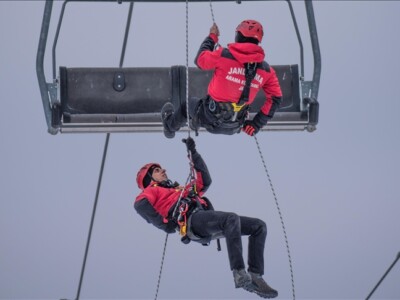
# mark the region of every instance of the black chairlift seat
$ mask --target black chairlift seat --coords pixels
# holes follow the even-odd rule
[[[53,115],[53,127],[60,127],[63,132],[94,132],[149,131],[161,131],[162,127],[160,111],[162,107],[167,101],[172,102],[177,110],[185,105],[186,99],[186,66],[174,66],[170,68],[72,68],[60,67],[60,99],[61,105],[54,108]],[[298,66],[293,64],[286,66],[273,66],[277,73],[283,93],[283,99],[281,107],[267,126],[274,129],[288,129],[290,124],[291,129],[304,130],[310,119],[309,110],[305,109],[300,96]],[[212,71],[205,71],[195,68],[189,68],[189,98],[203,98],[212,75]],[[265,100],[265,93],[261,90],[250,108],[250,119],[259,110]]]
[[[43,68],[43,58],[48,34],[52,0],[46,2],[37,59],[37,70],[40,88],[49,132],[53,134],[60,132],[74,132],[78,133],[101,132],[158,132],[163,130],[160,111],[163,105],[168,101],[173,103],[177,110],[186,102],[186,66],[173,66],[169,68],[150,67],[146,68],[77,68],[59,67],[59,77],[53,79],[54,83],[46,83]],[[313,81],[307,82],[303,80],[303,70],[299,70],[299,65],[278,65],[272,66],[276,72],[282,89],[283,99],[281,106],[263,130],[301,130],[314,131],[318,122],[319,105],[317,101],[319,81],[320,63],[317,59],[317,71],[315,67]],[[206,96],[208,84],[212,76],[212,71],[204,71],[197,68],[189,67],[189,97],[201,98]],[[250,119],[254,117],[255,113],[259,110],[265,100],[264,92],[260,91],[250,108]],[[313,44],[318,46],[315,25],[310,33]],[[310,1],[305,1],[308,14],[313,20],[312,7],[310,12]],[[53,74],[55,78],[54,56],[53,58]],[[319,55],[319,46],[318,48],[315,54]],[[185,125],[181,130],[188,130]]]

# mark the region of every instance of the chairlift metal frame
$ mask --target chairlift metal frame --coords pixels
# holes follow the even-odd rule
[[[97,71],[113,74],[119,73],[123,76],[143,76],[143,68],[68,68],[60,67],[60,77],[56,76],[56,47],[66,5],[70,2],[116,2],[120,4],[124,2],[187,2],[183,0],[141,0],[137,1],[109,0],[65,0],[62,7],[52,49],[53,82],[47,82],[44,70],[44,59],[47,43],[54,0],[46,0],[37,54],[36,66],[37,76],[47,125],[49,134],[73,132],[80,133],[102,132],[106,133],[115,132],[159,132],[163,130],[160,111],[163,102],[154,103],[151,111],[139,113],[132,111],[125,113],[107,112],[93,113],[93,111],[73,114],[65,110],[65,101],[74,101],[75,105],[80,100],[69,96],[67,88],[69,76],[77,76],[81,73],[89,72],[99,76]],[[280,80],[289,74],[289,83],[280,82],[289,86],[285,91],[283,87],[283,95],[287,94],[294,99],[287,107],[281,107],[263,130],[278,130],[289,131],[296,130],[313,132],[318,124],[319,106],[318,95],[321,71],[321,57],[312,0],[304,0],[314,61],[313,78],[309,81],[304,81],[304,54],[302,42],[294,12],[290,0],[286,0],[290,10],[300,49],[300,71],[298,65],[274,66]],[[186,94],[181,87],[186,85],[182,71],[183,66],[175,66],[170,68],[146,68],[155,71],[149,75],[154,77],[166,72],[170,77],[170,86],[165,90],[178,90],[179,96],[171,99],[175,106],[181,105]],[[196,78],[197,90],[200,86],[201,91],[192,89],[189,81],[189,96],[205,96],[211,73],[190,67],[189,72],[189,79]],[[262,104],[263,95],[259,93],[254,103],[255,107]],[[135,105],[140,106],[140,102],[147,104],[153,100],[141,97]],[[213,0],[213,2],[236,2],[240,4],[240,1],[224,0]],[[209,2],[209,0],[188,0],[188,2]],[[81,80],[81,85],[74,88],[80,89],[85,86],[85,82]],[[250,112],[250,118],[254,117],[254,107]],[[246,1],[269,1],[267,0],[242,0]],[[140,94],[137,88],[132,94]],[[177,72],[182,75],[175,76]]]

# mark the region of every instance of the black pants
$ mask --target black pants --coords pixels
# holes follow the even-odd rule
[[[220,233],[226,238],[226,242],[230,265],[231,270],[236,269],[245,269],[242,251],[242,243],[241,236],[245,235],[249,236],[248,251],[248,270],[255,273],[264,275],[264,250],[267,232],[266,223],[260,219],[240,216],[234,213],[217,211],[212,211],[200,210],[192,215],[191,224],[191,230],[198,236],[204,237]]]
[[[195,127],[204,127],[208,132],[216,134],[232,135],[240,132],[243,123],[245,119],[247,110],[239,112],[238,117],[235,121],[231,121],[234,114],[233,111],[225,110],[223,109],[208,96],[202,99],[194,98],[189,98],[189,114]],[[178,131],[187,121],[186,117],[187,113],[186,108],[186,103],[183,103],[179,109],[167,120],[167,125],[171,131]]]
[[[187,121],[186,114],[187,116],[186,102],[184,102],[175,112],[172,116],[167,119],[167,125],[171,131],[177,131],[182,127],[186,125]],[[191,97],[193,98],[189,98],[189,111],[190,119],[194,119],[192,118],[197,114],[198,106],[200,100],[199,98],[195,98]]]

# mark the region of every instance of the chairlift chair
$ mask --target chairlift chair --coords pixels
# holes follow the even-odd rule
[[[172,102],[176,108],[182,107],[186,99],[186,66],[156,67],[75,68],[56,66],[55,49],[67,2],[79,2],[79,0],[66,0],[63,4],[53,45],[53,82],[47,82],[44,72],[44,59],[53,5],[53,0],[46,0],[37,55],[36,69],[48,130],[52,134],[62,133],[121,132],[162,132],[161,107],[168,101]],[[280,83],[283,95],[282,104],[268,124],[261,130],[285,130],[314,131],[318,122],[319,104],[317,100],[321,69],[321,60],[312,1],[304,0],[307,15],[314,60],[313,77],[311,81],[304,81],[303,47],[291,3],[287,0],[289,6],[300,47],[301,57],[300,65],[273,65]],[[203,98],[206,94],[208,85],[213,71],[204,71],[194,67],[189,67],[189,97]],[[250,119],[259,110],[265,99],[264,93],[261,89],[250,108]],[[168,0],[164,1],[142,0],[137,2],[186,2],[182,0]],[[191,2],[205,2],[209,0],[188,1]],[[103,2],[108,0],[94,0],[93,2]],[[212,0],[216,2],[228,0]],[[56,75],[57,68],[60,73]],[[118,3],[131,1],[119,1]]]

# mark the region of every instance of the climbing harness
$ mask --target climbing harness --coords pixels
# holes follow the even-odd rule
[[[293,300],[295,300],[295,291],[294,280],[292,264],[291,256],[289,246],[286,230],[282,215],[275,190],[266,164],[263,155],[258,141],[256,135],[254,135],[254,137],[257,147],[265,172],[267,176],[270,187],[274,197],[275,203],[280,219],[281,225],[283,232],[286,245],[287,252],[291,277],[292,291]]]
[[[245,120],[248,118],[249,105],[247,103],[249,99],[251,84],[256,75],[259,64],[250,62],[243,64],[245,79],[245,83],[241,94],[237,102],[229,101],[220,102],[213,99],[208,95],[207,98],[200,100],[198,107],[197,114],[201,112],[204,118],[209,121],[202,125],[209,131],[215,133],[223,133],[228,134],[229,131],[232,134],[240,132]],[[221,56],[236,60],[229,51],[228,49],[224,49]]]
[[[175,205],[174,209],[172,213],[172,217],[177,216],[177,222],[180,228],[181,241],[186,244],[196,237],[190,234],[190,215],[199,209],[198,207],[193,207],[193,205],[200,205],[196,197],[198,197],[196,183],[197,176],[195,171],[191,153],[188,149],[189,164],[190,166],[190,173],[185,183],[184,187],[181,191],[180,195]],[[157,299],[161,278],[163,266],[166,250],[168,238],[168,232],[165,240],[158,280],[155,296],[155,300]],[[191,188],[189,192],[188,198],[194,197],[196,199],[194,200],[183,198],[183,193],[187,190],[186,187],[192,182]],[[220,251],[221,248],[219,239],[217,239],[217,249]]]
[[[186,198],[181,199],[178,206],[179,206],[178,213],[176,217],[177,223],[179,226],[179,232],[181,236],[181,240],[184,244],[188,244],[192,240],[198,240],[192,233],[190,229],[190,219],[193,214],[199,210],[202,209],[201,205],[196,198],[192,198],[191,196]]]
[[[245,106],[249,99],[249,95],[250,91],[251,83],[255,76],[257,71],[257,63],[246,63],[245,66],[245,86],[244,84],[243,90],[238,102],[236,103],[232,103],[234,114],[233,118],[232,116],[232,121],[236,121],[238,114]]]
[[[195,174],[193,163],[190,155],[190,173],[185,184],[186,188],[191,181],[193,183],[191,189],[189,193],[188,198],[182,198],[185,188],[182,189],[179,197],[175,205],[174,209],[172,213],[173,218],[177,213],[177,217],[176,219],[179,226],[179,231],[181,236],[182,236],[181,240],[184,244],[188,244],[192,240],[200,241],[204,246],[207,243],[203,243],[201,238],[198,237],[193,234],[190,229],[190,223],[191,215],[201,208],[199,208],[200,204],[196,197],[198,197],[196,189],[195,180],[196,172]],[[167,232],[164,244],[160,268],[156,291],[154,300],[157,300],[161,279],[168,239],[169,234]],[[220,242],[217,238],[217,248],[219,252],[221,249]],[[193,196],[195,200],[190,199]]]
[[[207,120],[203,125],[206,130],[213,133],[217,133],[232,134],[239,133],[243,125],[249,114],[249,107],[248,102],[251,85],[252,80],[255,78],[257,71],[258,63],[245,63],[243,67],[245,71],[245,83],[239,99],[236,103],[231,101],[231,102],[226,101],[224,102],[216,101],[209,95],[205,98],[200,100],[196,109],[195,115],[201,114],[203,118]],[[222,56],[231,59],[235,59],[227,48],[222,51]],[[196,126],[195,133],[198,134]]]
[[[157,300],[160,285],[163,266],[167,246],[168,238],[169,234],[167,232],[166,237],[164,243],[163,251],[162,256],[160,268],[157,285],[154,299]],[[182,189],[176,205],[175,204],[174,213],[177,208],[177,205],[182,197],[184,190],[185,189]],[[190,173],[186,181],[185,186],[190,182],[191,175]]]
[[[244,63],[245,73],[245,85],[244,85],[242,93],[238,102],[238,106],[248,101],[249,99],[249,94],[252,80],[253,80],[257,72],[257,68],[258,64],[256,63],[246,63],[245,65]]]
[[[189,209],[189,203],[185,202],[181,204],[180,203],[179,210],[179,216],[178,214],[177,222],[180,228],[180,235],[182,236],[186,236],[187,232],[187,213]]]

